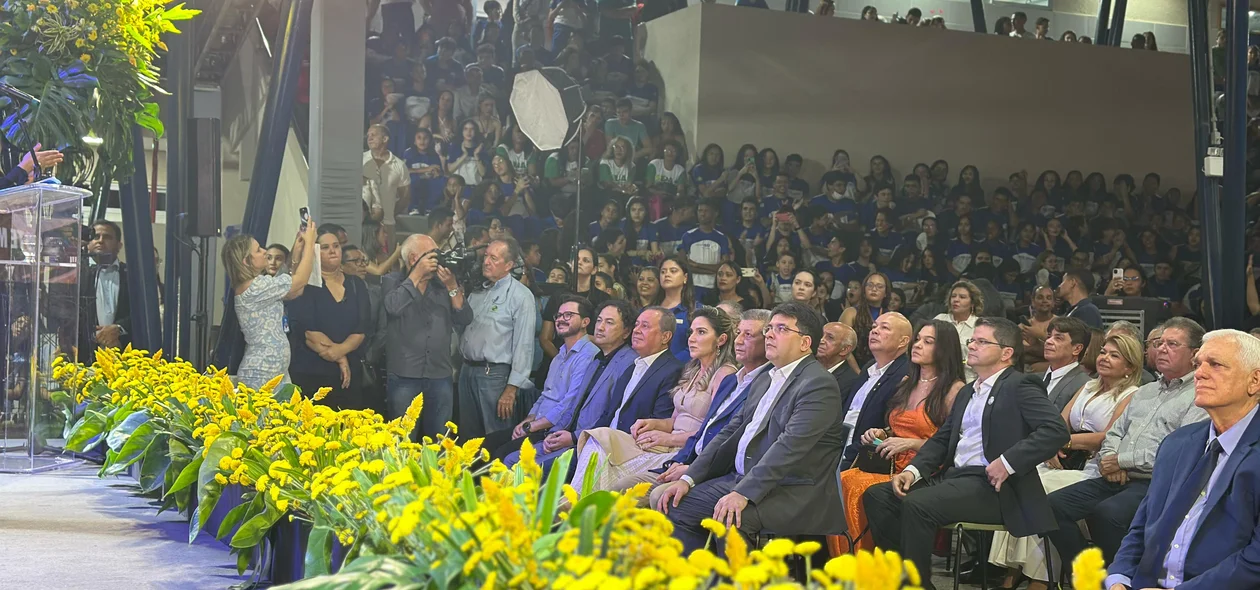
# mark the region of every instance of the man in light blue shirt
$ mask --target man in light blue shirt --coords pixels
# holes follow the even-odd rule
[[[529,289],[510,275],[521,261],[520,247],[514,239],[504,238],[490,243],[486,248],[481,271],[490,284],[488,289],[470,294],[469,300],[473,313],[473,321],[464,331],[460,344],[460,351],[464,360],[459,379],[460,433],[465,440],[510,428],[518,390],[530,386],[529,375],[532,368],[537,310],[534,296]]]
[[[564,416],[569,415],[583,393],[587,381],[595,365],[594,358],[599,349],[586,334],[593,308],[589,300],[574,296],[564,296],[554,318],[556,334],[564,341],[556,356],[552,359],[544,387],[539,398],[524,420],[511,429],[504,429],[488,434],[482,446],[491,452],[493,458],[503,458],[520,448],[522,441],[527,438],[536,446],[547,434],[548,430],[561,422]]]
[[[1195,405],[1205,410],[1210,419],[1182,427],[1167,436],[1159,447],[1149,491],[1118,551],[1105,582],[1108,590],[1126,590],[1130,588],[1225,589],[1248,589],[1260,587],[1260,572],[1255,565],[1260,548],[1255,532],[1260,525],[1260,504],[1254,493],[1260,483],[1260,453],[1253,452],[1260,443],[1260,421],[1255,420],[1260,393],[1260,340],[1237,330],[1219,330],[1206,334],[1195,358]]]
[[[89,293],[93,300],[94,319],[84,329],[89,330],[96,345],[103,347],[123,347],[130,341],[128,328],[130,324],[125,265],[117,259],[121,248],[121,230],[116,223],[106,220],[101,220],[93,224],[93,238],[88,244],[88,253],[94,263],[88,271],[88,280],[84,281],[83,289]]]

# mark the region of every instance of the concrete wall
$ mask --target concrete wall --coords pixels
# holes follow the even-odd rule
[[[698,82],[696,119],[683,118],[691,151],[713,141],[723,146],[729,157],[743,142],[776,149],[781,158],[795,151],[805,156],[805,178],[814,184],[838,147],[849,151],[856,169],[865,172],[870,157],[879,153],[889,159],[899,179],[916,163],[943,158],[950,162],[953,176],[965,163],[978,166],[988,187],[1004,181],[1008,174],[1025,168],[1034,176],[1044,169],[1098,171],[1106,174],[1160,172],[1167,186],[1193,187],[1191,117],[1188,60],[1185,55],[1017,40],[959,31],[942,31],[715,5],[694,6],[646,25],[646,56],[656,64],[670,93],[665,108],[685,107],[691,100],[677,95]],[[699,77],[684,77],[673,61],[687,59],[695,36],[699,36]],[[691,35],[679,35],[679,26],[699,20]]]

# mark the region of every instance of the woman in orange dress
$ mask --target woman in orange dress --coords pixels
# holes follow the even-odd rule
[[[909,464],[918,450],[948,418],[956,395],[964,384],[964,374],[962,350],[955,328],[947,321],[931,320],[920,325],[910,352],[910,367],[907,376],[889,402],[888,428],[872,428],[861,435],[862,444],[876,444],[880,455],[893,461],[892,472],[899,472]],[[873,485],[890,481],[891,473],[868,473],[855,466],[841,473],[841,486],[849,532],[859,549],[873,550],[873,538],[866,529],[867,521],[861,499],[865,491]],[[841,537],[831,535],[827,540],[833,557],[852,550]]]

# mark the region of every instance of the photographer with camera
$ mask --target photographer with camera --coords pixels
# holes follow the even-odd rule
[[[417,394],[424,393],[424,406],[418,426],[418,435],[434,437],[445,430],[445,423],[451,419],[454,407],[453,374],[450,351],[454,330],[468,326],[473,320],[473,313],[452,270],[439,264],[439,249],[432,237],[414,233],[404,241],[401,248],[406,270],[386,274],[381,281],[386,318],[386,399],[390,418],[401,417]]]
[[[482,264],[482,274],[490,283],[485,290],[473,293],[468,297],[474,318],[462,335],[460,351],[464,360],[459,383],[460,409],[460,436],[466,440],[513,427],[512,421],[518,389],[530,387],[529,377],[533,364],[536,318],[538,314],[534,297],[530,290],[511,275],[521,263],[521,250],[513,238],[492,241],[486,248]]]

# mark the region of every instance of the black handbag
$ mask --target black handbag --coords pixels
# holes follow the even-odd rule
[[[1094,452],[1083,449],[1068,449],[1063,451],[1065,456],[1060,459],[1060,463],[1065,470],[1083,470],[1085,466],[1092,457]],[[1072,434],[1083,433],[1087,433],[1090,431],[1072,431]]]
[[[893,461],[880,455],[877,446],[873,444],[863,444],[854,465],[861,471],[874,474],[884,474],[893,475],[894,465]]]
[[[367,359],[370,342],[372,334],[367,334],[359,350],[360,354],[357,362],[358,366],[359,378],[357,385],[360,391],[366,391],[371,390],[377,387],[379,380],[376,369]],[[368,296],[370,305],[370,296],[365,294],[361,295],[357,283],[351,282],[356,298],[363,296]]]

